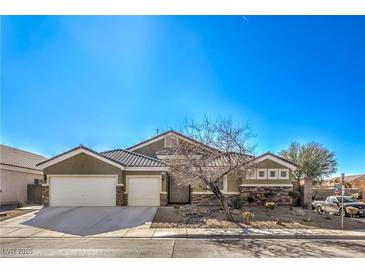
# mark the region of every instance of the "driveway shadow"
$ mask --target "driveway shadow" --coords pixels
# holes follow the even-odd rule
[[[157,211],[157,207],[53,207],[49,208],[43,208],[37,213],[35,217],[22,223],[22,224],[35,227],[81,236],[86,236],[108,232],[122,229],[131,228],[143,225],[147,222],[152,222],[153,219]]]

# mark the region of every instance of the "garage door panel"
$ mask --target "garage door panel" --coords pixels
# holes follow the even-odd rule
[[[61,177],[50,177],[50,205],[53,206],[116,206],[116,177],[108,176],[63,176]]]
[[[160,206],[160,198],[161,182],[160,178],[152,177],[131,177],[128,181],[128,206]]]

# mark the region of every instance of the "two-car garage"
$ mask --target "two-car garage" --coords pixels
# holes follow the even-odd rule
[[[58,175],[54,176],[49,176],[48,180],[49,184],[49,205],[52,206],[116,206],[116,193],[117,175],[101,175],[97,176],[87,175],[63,175],[65,176]]]
[[[50,175],[48,179],[49,187],[49,206],[116,206],[116,187],[118,180],[117,175]],[[161,181],[160,176],[127,176],[128,206],[160,206],[160,201]]]
[[[45,206],[140,206],[160,206],[162,193],[165,202],[167,197],[164,176],[166,167],[156,160],[152,159],[142,155],[122,150],[118,150],[107,155],[93,151],[85,147],[81,146],[59,155],[40,164],[43,169],[45,183],[42,188],[42,194]]]

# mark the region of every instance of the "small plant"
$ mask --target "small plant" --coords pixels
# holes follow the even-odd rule
[[[20,208],[24,206],[25,205],[23,201],[19,200],[18,202],[17,200],[17,208]]]
[[[356,200],[359,200],[360,197],[360,193],[354,193],[353,195],[352,193],[352,198]]]
[[[297,202],[300,196],[300,192],[296,191],[290,191],[289,190],[288,195],[292,198],[293,206],[296,206],[297,204]]]
[[[242,213],[243,218],[246,224],[250,225],[252,220],[253,220],[255,215],[254,214],[252,211],[246,211]]]
[[[276,208],[277,204],[274,202],[266,202],[265,205],[267,212],[268,217],[269,215],[269,210],[274,210]]]
[[[233,209],[238,209],[238,210],[242,208],[243,205],[242,200],[239,196],[236,196],[231,199],[231,204]]]
[[[252,203],[255,202],[255,198],[252,196],[248,196],[247,199],[246,199],[249,204],[250,207]]]

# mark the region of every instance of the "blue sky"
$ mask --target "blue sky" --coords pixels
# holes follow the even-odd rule
[[[354,173],[365,172],[365,17],[303,16],[246,16],[112,17],[44,17],[1,17],[1,143],[52,156],[81,143],[97,150],[129,146],[154,135],[156,130],[181,129],[186,119],[200,119],[204,114],[212,118],[219,116],[231,117],[236,122],[243,123],[248,119],[256,135],[257,153],[269,151],[277,152],[288,146],[291,141],[305,142],[318,141],[337,153],[339,172]]]

